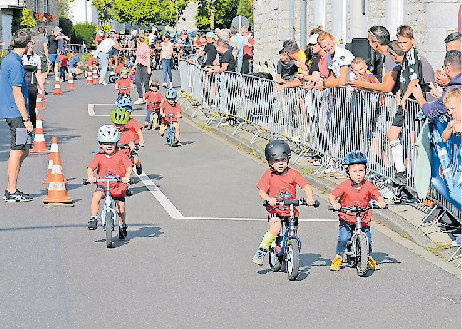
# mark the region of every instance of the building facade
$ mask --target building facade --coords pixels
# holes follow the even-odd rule
[[[22,9],[25,8],[31,10],[35,13],[48,14],[56,18],[48,20],[46,23],[36,20],[36,27],[43,25],[47,26],[48,30],[58,24],[58,15],[59,11],[58,4],[58,0],[0,0],[0,41],[1,45],[0,48],[4,49],[8,48],[9,42],[12,37],[12,26],[14,18],[20,17]]]
[[[367,38],[368,28],[374,25],[381,25],[389,29],[392,41],[395,37],[397,27],[402,24],[410,25],[414,30],[414,35],[419,53],[426,57],[435,69],[441,67],[445,52],[444,38],[450,33],[457,31],[460,1],[456,0],[254,0],[254,31],[255,39],[254,62],[254,70],[258,71],[274,73],[274,66],[278,60],[278,53],[284,40],[295,38],[301,49],[305,49],[310,29],[320,24],[335,37],[343,45],[350,43],[353,38]]]

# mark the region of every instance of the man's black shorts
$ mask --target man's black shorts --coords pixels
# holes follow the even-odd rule
[[[404,124],[404,114],[403,110],[401,106],[398,106],[397,111],[394,118],[393,117],[392,126],[398,127],[400,127],[402,128]]]
[[[20,145],[16,145],[17,143],[16,144],[17,129],[25,129],[25,126],[22,117],[17,117],[19,118],[7,118],[6,121],[9,126],[11,135],[10,148],[12,150],[28,150],[32,148],[32,143],[25,143]],[[28,139],[28,141],[32,142],[32,139]]]

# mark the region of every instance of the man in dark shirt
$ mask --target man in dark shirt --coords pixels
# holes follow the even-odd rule
[[[47,75],[52,66],[54,70],[56,76],[58,73],[59,62],[58,59],[58,41],[64,39],[70,42],[70,38],[62,34],[61,33],[62,29],[57,26],[52,30],[52,34],[48,38],[48,42],[44,49],[48,59],[48,66]]]
[[[215,40],[215,34],[212,32],[208,32],[206,35],[206,39],[207,43],[205,46],[204,50],[205,54],[205,66],[213,66],[213,64],[216,58],[217,52],[216,48],[214,44]]]
[[[219,39],[216,43],[216,49],[217,51],[221,56],[219,60],[219,66],[211,66],[209,70],[210,73],[229,72],[234,72],[235,70],[236,64],[236,60],[235,60],[231,50],[228,49],[228,44],[225,40],[221,39]]]
[[[296,77],[297,71],[298,73],[298,68],[295,64],[294,60],[290,58],[288,52],[284,48],[279,51],[279,60],[277,66],[277,75],[275,80],[279,84],[277,88],[277,92],[279,92],[286,88],[296,87],[301,85],[300,79]]]

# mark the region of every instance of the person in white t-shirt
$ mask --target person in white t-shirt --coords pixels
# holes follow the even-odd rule
[[[322,31],[318,37],[318,43],[325,52],[331,56],[332,60],[328,66],[330,71],[329,76],[326,80],[323,81],[323,88],[331,88],[341,86],[346,84],[348,77],[348,70],[351,63],[355,56],[348,50],[344,48],[337,46],[335,42],[335,38],[328,32]]]
[[[105,78],[108,68],[109,57],[109,53],[112,48],[119,50],[121,50],[121,48],[117,41],[116,33],[110,31],[107,38],[102,41],[97,47],[96,52],[99,62],[101,66],[100,78],[99,83],[103,85],[107,85]]]

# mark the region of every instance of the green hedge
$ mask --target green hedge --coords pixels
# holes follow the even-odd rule
[[[82,44],[84,41],[87,46],[87,47],[91,47],[95,46],[94,41],[95,36],[97,28],[97,26],[91,24],[85,23],[81,24],[78,24],[74,25],[74,34],[75,38],[72,43],[77,43]]]
[[[2,60],[9,52],[8,50],[0,49],[0,65]]]

